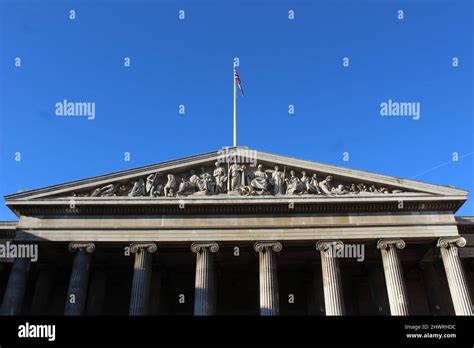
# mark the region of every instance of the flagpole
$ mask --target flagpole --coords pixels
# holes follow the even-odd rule
[[[237,145],[237,111],[236,98],[237,100],[236,91],[236,83],[234,74],[235,72],[234,70],[233,73],[234,91],[233,110],[233,146],[236,147]],[[234,62],[234,69],[235,71],[235,67],[236,67]]]

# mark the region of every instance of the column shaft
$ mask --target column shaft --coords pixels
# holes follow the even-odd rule
[[[150,293],[151,270],[152,262],[152,255],[156,250],[156,245],[153,243],[133,243],[130,247],[131,252],[135,254],[134,268],[132,288],[130,303],[129,314],[130,316],[145,315],[148,313],[148,308]]]
[[[69,246],[69,250],[75,253],[72,270],[70,278],[64,313],[67,316],[74,316],[83,315],[86,302],[89,277],[92,257],[92,253],[95,249],[95,245],[92,243],[71,243]]]
[[[342,284],[339,267],[339,263],[336,257],[336,251],[343,247],[343,243],[339,241],[321,241],[316,244],[316,249],[320,251],[321,255],[321,263],[323,283],[325,307],[325,311],[326,315],[345,315],[345,309],[343,295]]]
[[[28,258],[16,258],[13,264],[7,285],[3,300],[1,314],[4,315],[19,315],[20,313],[23,302],[27,284],[28,276],[31,260]]]
[[[458,247],[462,247],[466,245],[466,240],[462,237],[457,238],[441,238],[438,242],[448,282],[450,292],[454,308],[456,315],[466,315],[473,316],[473,307],[466,278],[463,269],[461,260],[459,256],[459,252]]]
[[[390,308],[391,315],[405,316],[409,314],[407,293],[404,280],[403,273],[398,254],[397,249],[403,249],[406,243],[402,240],[380,240],[377,245],[377,248],[381,250],[383,264],[386,284]]]
[[[279,315],[279,296],[277,271],[276,252],[281,251],[283,246],[278,242],[259,242],[255,244],[254,248],[259,254],[259,274],[260,296],[260,316],[270,316]]]
[[[214,260],[214,253],[218,251],[219,248],[217,243],[192,243],[191,250],[196,253],[196,263],[195,286],[194,315],[201,316],[211,315],[215,314],[215,307]]]

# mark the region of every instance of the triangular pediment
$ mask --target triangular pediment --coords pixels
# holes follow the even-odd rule
[[[207,199],[239,196],[254,197],[311,197],[315,198],[361,197],[426,195],[431,196],[457,196],[461,199],[467,196],[466,191],[453,188],[356,170],[256,151],[243,147],[231,147],[212,152],[151,165],[34,190],[26,191],[6,196],[6,201],[39,200],[49,200],[69,198],[83,199],[161,199],[198,197]]]

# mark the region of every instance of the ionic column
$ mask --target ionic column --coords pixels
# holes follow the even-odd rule
[[[254,250],[259,253],[259,275],[260,297],[260,316],[268,316],[279,315],[279,299],[278,284],[277,271],[276,252],[282,251],[282,245],[278,242],[258,242],[254,244]]]
[[[379,240],[377,244],[377,249],[381,250],[383,264],[386,284],[390,308],[391,316],[404,316],[409,315],[407,293],[404,280],[403,273],[398,254],[397,249],[403,249],[405,246],[405,242],[399,238],[395,240]]]
[[[191,245],[191,249],[196,255],[195,293],[194,306],[194,316],[200,316],[213,315],[215,312],[215,301],[214,294],[215,290],[214,285],[214,261],[213,254],[219,250],[218,244],[214,242],[209,243],[194,243]]]
[[[28,277],[29,270],[31,261],[29,258],[16,258],[12,266],[11,272],[8,281],[6,289],[3,300],[2,306],[1,315],[19,315],[24,298]]]
[[[132,243],[130,246],[131,253],[135,253],[133,280],[130,304],[129,315],[134,316],[147,314],[149,301],[152,259],[152,255],[157,249],[156,243]]]
[[[471,316],[474,314],[468,286],[459,255],[458,247],[464,247],[466,244],[466,239],[462,237],[457,237],[453,238],[440,238],[437,245],[440,249],[443,262],[448,282],[450,292],[456,315],[467,315]]]
[[[70,278],[68,292],[65,306],[64,315],[71,316],[83,315],[85,307],[87,294],[88,284],[92,254],[95,249],[95,245],[92,243],[70,243],[67,248],[71,253],[75,253],[72,270]]]
[[[320,250],[324,294],[325,310],[326,315],[339,316],[345,314],[345,309],[343,296],[343,292],[338,260],[336,256],[336,252],[344,247],[342,241],[318,241],[316,244],[316,250]]]

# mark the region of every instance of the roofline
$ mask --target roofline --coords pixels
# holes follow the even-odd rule
[[[359,170],[289,157],[250,149],[251,148],[239,146],[240,147],[223,147],[229,149],[236,149],[256,152],[258,160],[270,162],[277,162],[283,159],[289,161],[289,165],[296,168],[313,167],[315,171],[326,173],[333,173],[337,176],[341,176],[361,180],[358,176],[362,176],[364,180],[389,186],[400,186],[417,191],[426,192],[437,195],[448,195],[464,196],[466,200],[468,191],[432,184]],[[95,186],[107,183],[118,179],[123,180],[129,179],[139,175],[147,175],[163,169],[163,171],[174,169],[170,167],[190,166],[211,160],[216,159],[221,149],[218,150],[180,158],[120,171],[87,178],[16,193],[4,196],[8,206],[10,200],[39,198],[52,192],[59,193],[66,191],[74,187],[78,189],[86,188],[91,185]]]

